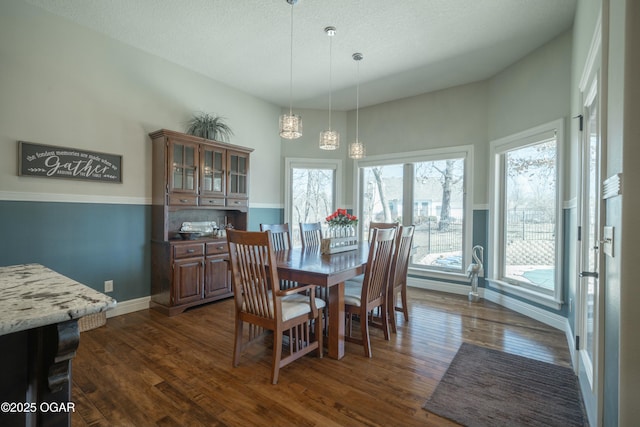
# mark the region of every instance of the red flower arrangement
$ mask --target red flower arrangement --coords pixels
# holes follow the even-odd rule
[[[356,216],[350,214],[344,209],[337,209],[336,211],[327,217],[326,216],[326,221],[330,227],[356,225],[358,220]]]

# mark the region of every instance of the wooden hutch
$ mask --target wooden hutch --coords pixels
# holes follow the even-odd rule
[[[228,249],[225,237],[204,237],[193,240],[182,240],[178,233],[183,222],[215,221],[220,227],[229,223],[236,229],[247,230],[249,198],[249,160],[252,149],[205,139],[169,130],[162,129],[150,134],[153,146],[152,183],[151,303],[151,307],[169,315],[178,314],[190,307],[233,296],[230,275],[227,264]]]

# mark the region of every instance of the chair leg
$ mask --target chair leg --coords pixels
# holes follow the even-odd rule
[[[282,355],[283,333],[281,330],[275,329],[273,336],[273,346],[272,375],[272,384],[277,384]]]
[[[360,322],[361,330],[362,341],[364,346],[364,350],[365,356],[371,358],[372,356],[370,341],[369,330],[368,313],[364,312],[361,316]]]
[[[316,338],[316,339],[318,343],[318,357],[321,358],[323,357],[323,310],[319,310],[319,315],[315,322],[316,326],[316,332],[315,330]]]
[[[390,318],[389,320],[391,325],[391,332],[393,333],[397,333],[397,329],[395,309],[397,301],[397,295],[396,291],[391,290],[388,303],[389,305],[389,310],[387,310],[389,314]]]
[[[401,290],[402,308],[402,309],[404,316],[405,322],[409,321],[408,309],[407,300],[407,293],[406,284],[404,284]]]
[[[387,303],[380,307],[381,314],[382,320],[382,326],[385,340],[389,341],[390,339],[389,322],[389,310],[388,301]]]
[[[236,317],[235,334],[234,350],[233,359],[233,366],[235,367],[239,366],[242,349],[243,321],[237,318]]]

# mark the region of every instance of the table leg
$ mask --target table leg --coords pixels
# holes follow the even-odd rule
[[[345,351],[344,347],[345,327],[344,294],[345,288],[344,281],[329,288],[329,311],[328,334],[328,356],[335,359],[341,359],[344,355]]]

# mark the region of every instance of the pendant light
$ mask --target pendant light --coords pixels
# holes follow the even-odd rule
[[[332,89],[332,73],[331,75],[332,67],[332,45],[331,41],[336,32],[336,28],[331,26],[325,28],[325,32],[329,37],[329,126],[328,130],[325,130],[320,133],[319,143],[319,147],[324,150],[336,150],[339,146],[339,141],[340,137],[339,132],[332,130],[331,127]]]
[[[302,119],[300,115],[296,115],[292,113],[293,75],[293,7],[299,0],[286,0],[287,3],[291,5],[291,20],[290,27],[291,28],[290,39],[290,106],[289,113],[281,115],[279,121],[279,129],[281,137],[287,139],[296,139],[302,136]]]
[[[353,159],[362,159],[365,155],[365,148],[363,143],[359,139],[359,86],[360,82],[359,71],[359,64],[363,57],[362,53],[353,53],[352,58],[356,61],[357,67],[357,75],[356,98],[356,136],[354,141],[350,143],[349,148],[349,157]]]

